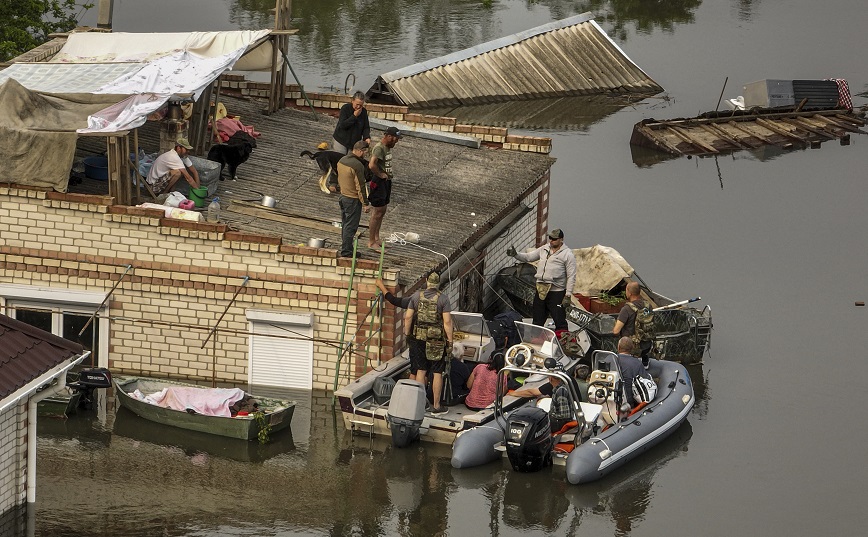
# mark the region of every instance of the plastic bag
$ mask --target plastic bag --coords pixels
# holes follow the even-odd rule
[[[184,195],[179,192],[175,191],[169,192],[164,205],[177,208],[183,202],[187,201],[187,199]]]

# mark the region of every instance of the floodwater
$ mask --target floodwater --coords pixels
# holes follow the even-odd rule
[[[588,10],[637,64],[666,89],[665,94],[574,126],[532,131],[554,138],[551,225],[565,229],[568,246],[610,245],[618,249],[654,289],[678,300],[699,295],[715,312],[712,351],[704,366],[691,371],[702,390],[700,402],[684,427],[660,446],[598,483],[574,488],[550,471],[525,476],[509,472],[506,462],[468,471],[451,470],[448,449],[425,445],[397,451],[384,442],[347,437],[325,393],[304,398],[290,436],[280,437],[265,450],[162,437],[129,414],[76,417],[63,424],[40,420],[36,534],[44,536],[367,535],[764,535],[861,534],[863,485],[868,479],[864,450],[868,435],[860,417],[868,371],[862,335],[868,324],[868,310],[853,305],[868,298],[866,138],[855,134],[849,147],[828,141],[820,149],[744,152],[708,159],[678,159],[638,166],[628,143],[633,125],[642,119],[685,117],[715,108],[728,76],[724,97],[735,97],[743,84],[766,78],[847,78],[857,105],[864,105],[868,74],[863,54],[868,13],[858,0],[669,0],[665,2],[536,0],[494,0],[488,9],[476,0],[293,1],[299,35],[292,39],[294,69],[307,87],[343,89],[355,74],[355,89],[367,90],[377,74]],[[256,28],[265,25],[271,1],[115,1],[115,28],[122,31]]]

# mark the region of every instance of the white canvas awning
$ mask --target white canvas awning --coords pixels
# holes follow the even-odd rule
[[[252,50],[237,65],[237,70],[271,70],[271,46],[265,46],[270,30],[238,31],[167,33],[127,33],[81,32],[70,34],[66,43],[52,59],[50,63],[122,63],[126,62],[145,63],[181,52],[188,52],[195,56],[203,58],[214,58],[239,49]]]

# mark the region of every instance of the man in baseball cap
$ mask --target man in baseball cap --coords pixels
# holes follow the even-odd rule
[[[548,233],[549,243],[527,253],[518,253],[514,247],[510,246],[507,250],[506,254],[524,262],[539,261],[535,277],[537,291],[534,298],[533,309],[533,323],[543,327],[547,318],[550,314],[557,330],[568,330],[565,306],[571,302],[572,294],[576,276],[576,263],[575,256],[570,248],[564,245],[564,232],[557,227]]]
[[[390,200],[393,176],[392,159],[392,149],[402,136],[399,129],[393,126],[386,129],[380,142],[376,144],[371,152],[369,168],[374,176],[368,184],[369,190],[368,196],[372,207],[369,223],[369,231],[368,244],[369,248],[379,248],[381,241],[379,234],[383,218]]]
[[[187,138],[181,137],[176,139],[175,148],[162,154],[155,159],[151,167],[146,180],[155,194],[171,191],[179,179],[184,178],[192,188],[201,186],[198,173],[189,157],[189,153],[193,148]]]

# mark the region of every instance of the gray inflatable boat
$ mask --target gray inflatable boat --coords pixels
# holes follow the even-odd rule
[[[552,465],[563,467],[568,481],[572,484],[588,483],[600,478],[656,445],[679,427],[687,417],[695,402],[693,384],[685,367],[678,363],[651,359],[648,368],[658,387],[657,392],[652,400],[633,409],[623,405],[623,385],[616,355],[607,351],[596,351],[592,358],[593,368],[586,393],[575,384],[568,374],[553,361],[543,359],[540,366],[539,355],[529,359],[525,355],[537,355],[543,348],[523,343],[507,351],[507,366],[500,374],[528,375],[528,378],[557,377],[568,389],[575,420],[553,434],[547,412],[539,403],[531,402],[511,412],[501,412],[491,424],[462,432],[453,443],[452,467],[466,468],[492,462],[506,455],[515,471],[535,472]]]

